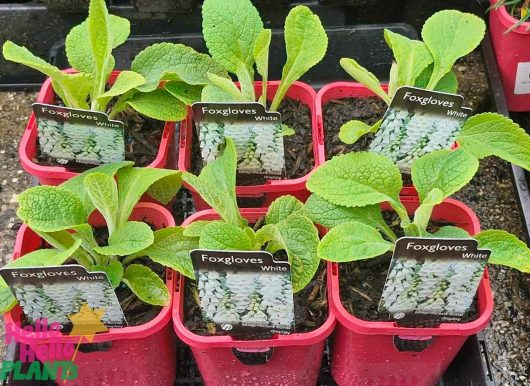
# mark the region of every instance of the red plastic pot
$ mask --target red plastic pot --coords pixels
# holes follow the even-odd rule
[[[509,110],[514,111],[530,111],[530,28],[530,22],[526,22],[509,33],[505,34],[506,30],[518,22],[518,20],[511,16],[504,5],[495,10],[489,11],[489,32],[491,37],[498,66],[501,77],[505,96]],[[499,0],[490,0],[492,6]]]
[[[316,330],[306,333],[296,333],[289,335],[274,335],[272,339],[256,340],[237,340],[229,336],[200,336],[188,330],[184,324],[184,279],[182,276],[177,282],[173,306],[173,322],[176,333],[181,340],[190,346],[204,381],[206,385],[315,385],[318,379],[325,341],[332,331],[335,324],[335,318],[330,309],[328,318],[324,324]],[[256,351],[271,347],[275,348],[271,358],[267,363],[258,365],[246,365],[236,358],[232,349]],[[214,220],[220,217],[212,210],[206,210],[197,213],[188,218],[182,225],[186,225],[199,220]],[[266,214],[267,209],[241,209],[241,215],[253,223]]]
[[[265,197],[262,206],[266,207],[277,198],[286,194],[290,194],[305,202],[309,195],[305,186],[310,174],[311,173],[296,179],[268,180],[265,184],[248,186],[237,186],[236,191],[237,197],[249,197],[256,198]],[[324,162],[324,158],[320,157],[319,149],[323,144],[323,134],[317,125],[316,117],[314,113],[314,104],[316,94],[312,87],[302,82],[294,82],[287,92],[286,97],[299,101],[309,106],[312,117],[312,137],[315,168]],[[178,160],[178,168],[182,171],[187,171],[190,169],[193,133],[194,127],[191,114],[188,114],[187,120],[181,121]],[[195,191],[195,190],[188,185],[186,187],[191,191],[195,204],[196,210],[203,210],[211,208]],[[280,81],[268,81],[268,94],[269,100],[273,98],[279,85]],[[261,95],[261,80],[255,83],[255,91],[258,96]]]
[[[78,366],[78,375],[75,380],[66,381],[73,386],[96,386],[103,385],[112,386],[147,385],[155,383],[161,386],[172,386],[176,375],[175,366],[176,361],[175,342],[170,323],[171,313],[171,304],[164,307],[156,317],[148,323],[139,326],[120,328],[112,328],[107,332],[94,335],[93,343],[105,343],[111,346],[100,351],[88,352],[78,352],[73,364]],[[14,323],[20,322],[23,316],[21,308],[17,305],[14,309],[4,315],[7,334],[14,336],[16,341],[30,346],[37,355],[38,359],[45,361],[46,357],[40,356],[42,350],[47,353],[51,341],[54,346],[60,344],[78,344],[79,337],[73,337],[56,332],[40,333],[36,336],[17,327]],[[175,225],[171,213],[159,205],[151,203],[138,203],[129,219],[139,221],[147,221],[158,229]],[[40,248],[42,244],[41,238],[24,224],[18,232],[13,257],[15,259]],[[175,273],[168,269],[166,273],[166,284],[171,293],[175,286]],[[91,215],[90,222],[94,225],[103,225],[104,221],[100,214]],[[53,360],[72,360],[71,355],[60,357]]]
[[[398,327],[394,322],[374,322],[362,320],[351,315],[342,305],[339,283],[339,265],[329,263],[328,289],[330,293],[330,306],[338,321],[333,337],[332,356],[332,376],[339,385],[388,385],[431,386],[436,384],[450,364],[468,337],[482,330],[487,326],[493,310],[493,301],[487,272],[486,270],[478,290],[478,319],[467,323],[445,323],[436,328],[410,328]],[[432,216],[433,220],[444,220],[450,222],[472,234],[477,233],[480,229],[479,221],[473,211],[461,202],[447,198],[443,203],[435,207]],[[433,342],[421,352],[398,351],[393,344],[394,335],[404,338],[433,337]],[[401,197],[410,214],[420,205],[416,197]]]
[[[38,179],[39,183],[43,185],[58,185],[63,182],[76,176],[78,173],[68,170],[64,167],[60,166],[50,166],[40,165],[33,161],[37,156],[38,129],[37,122],[34,114],[32,112],[19,146],[19,156],[22,167],[30,174]],[[175,127],[175,122],[166,122],[164,128],[157,156],[148,167],[159,168],[169,167],[175,165],[174,155],[170,154],[175,152],[173,142]],[[35,102],[42,103],[47,103],[51,104],[55,102],[56,97],[49,77],[43,84]],[[109,80],[111,84],[115,81],[120,71],[113,71]],[[72,70],[65,70],[68,72],[75,72]]]

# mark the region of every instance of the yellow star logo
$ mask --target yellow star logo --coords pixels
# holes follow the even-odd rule
[[[108,328],[101,322],[101,319],[105,313],[105,309],[100,308],[98,309],[93,309],[85,303],[80,308],[79,312],[68,316],[72,323],[73,327],[70,333],[70,336],[76,336],[85,337],[87,341],[92,342],[94,335],[101,332],[107,332]]]

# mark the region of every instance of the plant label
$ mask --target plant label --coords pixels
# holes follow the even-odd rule
[[[63,266],[20,268],[0,268],[0,274],[15,296],[30,323],[47,320],[49,324],[58,323],[61,327],[61,332],[72,332],[72,328],[82,329],[83,325],[90,327],[92,331],[98,326],[97,332],[105,332],[109,328],[119,328],[127,326],[127,322],[123,313],[121,306],[105,272],[89,272],[81,265],[65,265]]]
[[[478,242],[472,238],[455,239],[402,237],[397,241],[382,295],[379,305],[379,312],[388,312],[397,324],[404,326],[425,327],[434,327],[441,323],[459,322],[469,312],[491,251],[478,249]]]
[[[197,280],[202,318],[205,323],[214,323],[217,334],[234,336],[244,339],[268,338],[275,334],[290,334],[294,329],[294,306],[290,264],[285,261],[276,261],[270,253],[263,251],[230,251],[192,250],[191,256]]]
[[[514,93],[515,94],[519,95],[524,94],[530,94],[530,62],[519,62],[517,68],[515,84]]]
[[[99,165],[125,160],[124,123],[119,121],[109,120],[108,116],[104,113],[45,104],[35,103],[33,109],[37,121],[39,146],[42,153],[54,159],[59,163],[66,165],[78,164]]]
[[[285,174],[284,144],[280,112],[267,112],[263,105],[257,102],[241,103],[207,103],[199,102],[193,104],[192,109],[200,146],[202,161],[206,164],[216,159],[224,143],[224,137],[230,137],[234,142],[236,147],[238,160],[237,178],[238,184],[261,183],[269,179],[281,179]]]
[[[370,146],[370,150],[385,155],[395,162],[403,172],[410,172],[410,168],[414,160],[427,153],[440,149],[450,148],[454,143],[456,138],[467,118],[471,116],[471,109],[463,107],[463,97],[459,95],[427,90],[411,87],[402,87],[397,90],[377,132]]]

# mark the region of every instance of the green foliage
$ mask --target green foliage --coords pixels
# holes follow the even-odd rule
[[[19,208],[17,213],[22,221],[49,243],[54,248],[38,250],[12,262],[9,266],[50,266],[63,264],[70,259],[91,271],[105,271],[115,289],[123,281],[141,300],[157,305],[169,305],[170,294],[163,281],[147,267],[132,263],[140,257],[147,257],[164,266],[181,271],[186,275],[194,277],[188,254],[183,254],[182,250],[190,250],[198,246],[198,242],[190,242],[183,234],[183,227],[174,227],[153,231],[148,224],[138,221],[129,221],[129,217],[143,194],[148,193],[153,197],[167,203],[182,185],[180,172],[172,170],[133,167],[131,162],[120,162],[94,168],[58,186],[39,186],[28,189],[19,196]],[[94,230],[88,222],[88,216],[97,209],[105,221],[109,235],[107,245],[99,245],[94,236]],[[0,305],[11,306],[11,300],[0,282]]]

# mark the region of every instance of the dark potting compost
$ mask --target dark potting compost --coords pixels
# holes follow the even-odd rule
[[[303,176],[309,173],[314,167],[314,161],[312,137],[312,127],[311,112],[310,107],[301,102],[287,98],[281,102],[278,110],[282,118],[282,123],[288,126],[294,130],[295,134],[291,136],[284,136],[284,147],[286,174],[285,179],[295,179]],[[203,167],[199,143],[195,127],[193,127],[193,134],[191,154],[191,173],[198,175]],[[246,178],[237,179],[237,185],[257,185],[266,183],[266,178],[257,177],[252,179]]]

